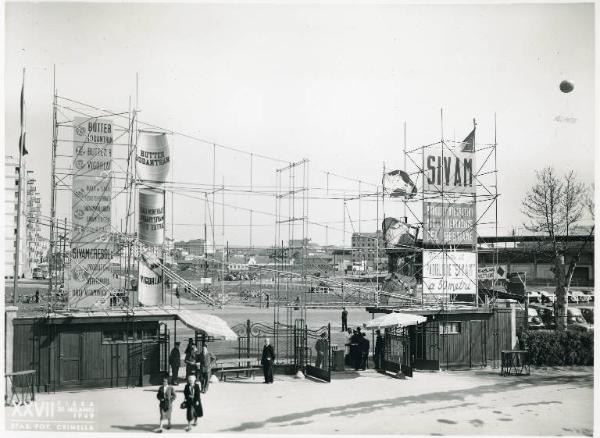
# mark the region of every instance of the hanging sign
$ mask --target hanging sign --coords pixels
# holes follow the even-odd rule
[[[476,222],[475,203],[431,202],[425,202],[424,207],[423,242],[427,244],[450,245],[476,245]]]
[[[475,252],[462,252],[454,251],[450,252],[440,251],[423,251],[423,293],[428,294],[477,294],[477,257]]]

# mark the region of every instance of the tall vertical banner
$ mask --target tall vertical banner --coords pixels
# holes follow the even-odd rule
[[[147,188],[139,189],[139,196],[138,239],[152,251],[159,253],[164,242],[165,224],[165,191],[159,188],[166,180],[170,166],[170,159],[169,148],[166,134],[160,132],[140,131],[137,147],[136,166],[138,177]],[[162,304],[163,274],[159,263],[151,266],[142,256],[139,265],[138,300],[141,305],[157,305]]]
[[[72,195],[72,226],[70,264],[68,279],[69,303],[70,307],[81,308],[108,306],[107,298],[115,284],[111,267],[111,262],[113,255],[113,246],[111,239],[112,165],[113,129],[112,120],[78,117],[73,120],[74,125]]]
[[[425,250],[423,253],[423,294],[466,294],[477,295],[477,254],[474,252],[462,252],[454,251],[450,252],[440,251],[429,251]]]

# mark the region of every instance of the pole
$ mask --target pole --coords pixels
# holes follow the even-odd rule
[[[54,228],[54,224],[56,213],[55,203],[56,193],[55,173],[56,169],[57,128],[57,103],[56,80],[56,69],[54,64],[53,71],[53,111],[52,120],[53,126],[52,147],[51,170],[51,188],[50,235],[49,262],[49,271],[50,275],[48,293],[48,301],[50,305],[52,301],[53,279],[55,261],[54,260],[54,247],[55,243]]]
[[[13,304],[16,304],[17,292],[17,285],[19,274],[20,245],[21,219],[21,209],[23,185],[23,174],[22,163],[24,144],[25,144],[23,136],[24,118],[24,102],[25,68],[23,68],[21,104],[21,124],[19,142],[18,186],[17,193],[17,226],[15,240],[15,261],[13,275],[13,293],[12,300]]]

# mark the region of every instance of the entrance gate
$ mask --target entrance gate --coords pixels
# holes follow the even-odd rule
[[[395,327],[385,329],[384,343],[385,343],[383,366],[384,371],[396,373],[400,371],[407,377],[412,377],[413,362],[412,359],[408,329],[404,328]]]
[[[331,380],[331,334],[330,325],[324,326],[317,329],[311,329],[307,327],[304,319],[296,319],[293,325],[289,325],[278,323],[273,326],[260,323],[251,323],[250,319],[246,323],[233,326],[232,330],[238,335],[237,346],[237,361],[239,367],[248,366],[259,366],[265,338],[269,338],[275,354],[274,368],[281,370],[287,374],[294,374],[298,371],[302,371],[306,375],[328,382]]]

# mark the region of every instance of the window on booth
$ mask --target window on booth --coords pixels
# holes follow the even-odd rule
[[[461,322],[444,322],[439,324],[439,332],[441,335],[460,334],[461,332],[462,326]]]
[[[119,329],[105,329],[102,333],[103,343],[111,343],[124,342],[125,338],[123,330]]]

